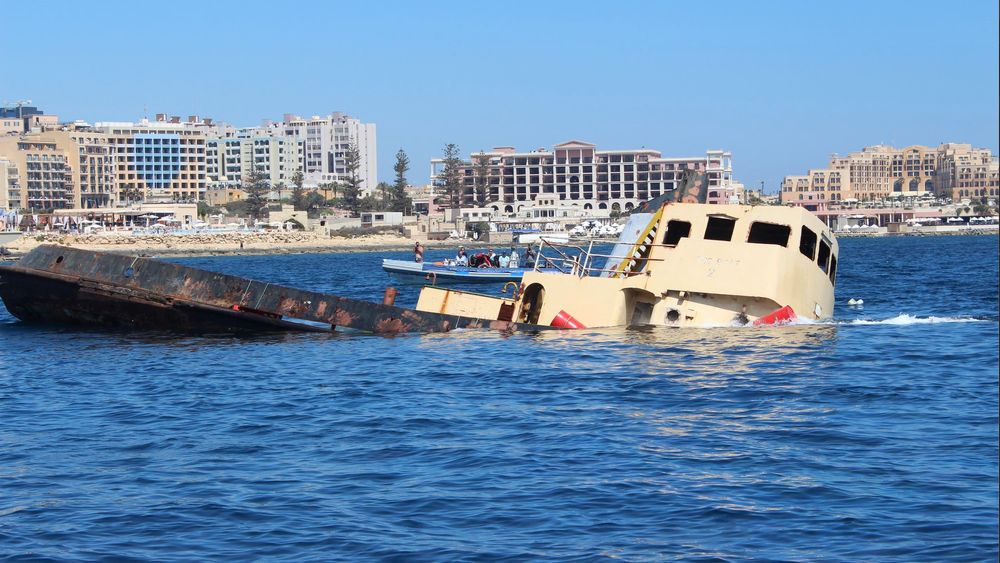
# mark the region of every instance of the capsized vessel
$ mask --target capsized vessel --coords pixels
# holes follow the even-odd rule
[[[544,243],[534,270],[525,274],[514,302],[513,322],[571,328],[641,325],[694,326],[774,323],[794,318],[823,319],[832,315],[839,248],[833,233],[823,222],[804,208],[667,202],[632,214],[610,255],[594,253],[594,242],[585,247]],[[424,287],[416,308],[420,311],[494,318],[506,300],[436,287]]]

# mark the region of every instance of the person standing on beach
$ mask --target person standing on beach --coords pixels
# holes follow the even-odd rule
[[[423,261],[424,248],[420,242],[416,242],[414,249],[414,261],[418,263],[422,263]]]

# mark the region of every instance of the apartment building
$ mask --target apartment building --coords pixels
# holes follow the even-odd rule
[[[45,211],[55,209],[69,208],[74,206],[74,188],[68,168],[66,151],[58,145],[55,140],[42,138],[36,135],[0,137],[0,157],[7,161],[7,189],[5,190],[8,208],[18,208],[29,211]],[[19,189],[13,189],[10,179],[13,175],[17,177]],[[11,163],[16,170],[13,174],[10,170]],[[12,197],[19,199],[16,203]]]
[[[885,145],[870,146],[844,156],[832,155],[827,168],[811,170],[805,175],[786,176],[782,182],[781,203],[801,205],[813,210],[824,209],[827,205],[847,201],[881,200],[890,197],[915,197],[927,194],[957,198],[964,192],[975,193],[977,189],[987,196],[989,191],[989,162],[993,159],[989,149],[972,149],[971,145],[943,144],[936,148],[914,145],[899,149]],[[962,180],[983,185],[956,185]],[[978,163],[979,169],[972,171],[973,163]],[[959,170],[969,168],[964,173]],[[942,167],[947,169],[941,174]]]
[[[345,161],[346,152],[352,142],[357,146],[360,157],[358,175],[362,181],[362,191],[369,194],[378,183],[377,174],[377,160],[376,125],[371,123],[364,123],[341,112],[336,112],[323,117],[317,116],[306,118],[291,114],[284,114],[282,126],[284,135],[301,140],[302,166],[305,182],[312,186],[337,181],[345,181],[349,175]]]
[[[48,131],[38,134],[38,138],[53,141],[63,150],[67,158],[67,172],[74,189],[72,194],[73,208],[89,208],[108,207],[117,200],[116,157],[107,135],[96,132],[87,126],[64,130]]]
[[[460,166],[464,191],[461,204],[488,207],[501,214],[514,214],[531,205],[540,197],[549,197],[586,210],[629,211],[640,203],[674,189],[684,170],[696,170],[706,172],[709,183],[709,200],[716,203],[729,201],[733,194],[731,153],[724,151],[708,151],[704,157],[663,157],[660,151],[650,149],[614,150],[598,150],[596,145],[578,140],[572,140],[554,146],[552,150],[542,149],[528,152],[518,152],[512,147],[496,147],[491,152],[474,153]],[[486,164],[486,201],[478,201],[475,189],[480,161]],[[444,159],[431,159],[431,179],[436,184],[443,184]]]
[[[938,186],[941,193],[955,201],[971,200],[973,198],[995,198],[1000,194],[1000,162],[989,149],[976,149],[968,144],[951,143],[940,146],[940,159],[938,167]]]
[[[206,138],[199,121],[193,116],[186,124],[177,117],[167,118],[162,113],[154,123],[144,119],[137,123],[129,122],[105,122],[96,124],[94,129],[107,135],[115,160],[119,202],[140,200],[163,201],[194,201],[204,199],[207,183],[206,160]]]
[[[21,193],[19,173],[16,164],[10,159],[0,156],[0,209],[6,209],[8,210],[21,208]]]
[[[247,135],[241,131],[236,137],[224,138],[209,138],[206,142],[206,170],[210,187],[219,185],[233,187],[240,186],[254,168],[263,173],[267,178],[271,186],[291,186],[294,173],[299,170],[300,155],[299,151],[300,143],[293,137]]]

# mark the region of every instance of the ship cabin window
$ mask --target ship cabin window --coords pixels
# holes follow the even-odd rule
[[[735,227],[736,219],[723,216],[709,216],[704,238],[707,240],[730,241]]]
[[[748,243],[761,244],[768,244],[786,247],[790,236],[791,228],[787,226],[762,222],[755,222],[751,224],[748,237]]]
[[[691,223],[686,221],[672,220],[668,222],[666,233],[662,244],[670,246],[676,246],[681,238],[690,237]]]
[[[836,256],[831,256],[831,259],[829,271],[829,277],[832,284],[835,285],[836,281],[837,260]]]
[[[817,235],[812,230],[804,226],[801,229],[800,243],[799,248],[800,252],[811,261],[814,259],[816,251]]]
[[[831,255],[831,249],[828,243],[823,239],[820,243],[817,261],[820,268],[823,272],[829,272],[829,263]]]

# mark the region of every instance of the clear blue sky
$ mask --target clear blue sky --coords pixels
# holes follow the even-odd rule
[[[731,149],[737,179],[775,191],[782,176],[825,165],[831,152],[844,153],[881,142],[897,145],[966,142],[998,150],[998,5],[997,0],[825,2],[780,2],[324,2],[5,2],[0,47],[0,99],[27,99],[64,119],[134,120],[144,113],[198,114],[246,126],[287,113],[322,114],[340,110],[378,126],[379,179],[391,180],[394,154],[402,146],[411,157],[411,182],[426,182],[430,160],[447,142],[457,143],[464,154],[504,144],[530,150],[577,137],[605,148],[657,148],[669,156],[701,155],[708,148]]]

